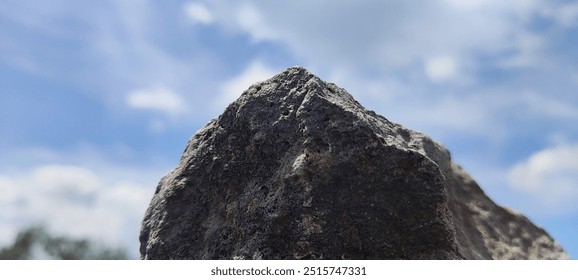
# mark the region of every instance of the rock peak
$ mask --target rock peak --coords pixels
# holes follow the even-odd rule
[[[255,88],[260,89],[264,85],[275,85],[280,88],[274,92],[277,93],[290,93],[296,90],[300,90],[306,86],[308,87],[315,86],[316,88],[327,87],[331,86],[320,79],[320,78],[315,75],[311,73],[306,69],[300,66],[292,66],[294,67],[289,67],[265,81],[257,83],[248,89]]]
[[[316,77],[315,75],[310,72],[305,68],[301,66],[292,66],[287,68],[281,72],[275,75],[274,77],[278,76],[283,77],[299,76],[304,77],[309,77],[313,76]]]
[[[301,66],[297,65],[289,67],[288,67],[280,73],[279,74],[281,75],[287,73],[293,73],[305,75],[312,75],[307,69]]]
[[[178,166],[160,181],[143,220],[140,238],[142,259],[475,259],[546,259],[569,258],[562,248],[542,229],[532,224],[526,217],[494,204],[467,173],[452,161],[448,150],[425,135],[391,122],[360,105],[349,93],[333,84],[325,82],[301,67],[290,67],[268,80],[252,85],[218,117],[191,138]]]

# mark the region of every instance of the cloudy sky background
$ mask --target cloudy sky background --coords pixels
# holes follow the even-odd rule
[[[523,212],[553,235],[575,259],[578,254],[578,130],[578,2],[553,0],[308,1],[164,1],[134,0],[84,1],[62,0],[43,1],[1,0],[0,5],[0,246],[10,243],[21,228],[41,221],[55,232],[78,237],[86,237],[126,246],[134,258],[138,257],[138,226],[160,177],[175,167],[189,138],[242,93],[250,84],[267,78],[289,66],[299,65],[347,90],[365,106],[404,126],[426,133],[449,148],[455,161],[462,164],[496,202]]]

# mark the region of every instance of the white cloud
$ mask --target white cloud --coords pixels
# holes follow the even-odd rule
[[[426,60],[425,67],[425,72],[429,79],[433,82],[442,82],[450,80],[454,78],[458,75],[459,66],[455,58],[448,56],[437,56]]]
[[[176,93],[166,88],[161,87],[151,88],[153,89],[137,90],[129,93],[126,98],[126,103],[131,107],[139,109],[145,109],[159,111],[171,115],[177,115],[186,111],[187,107],[185,101]]]
[[[300,2],[266,3],[237,5],[232,3],[218,7],[222,10],[227,10],[219,20],[229,27],[248,34],[257,41],[267,40],[285,44],[297,55],[316,65],[353,68],[378,67],[384,70],[423,62],[439,53],[450,53],[470,59],[477,51],[488,54],[505,51],[515,52],[516,46],[510,42],[524,26],[522,18],[536,9],[537,4],[526,4],[522,14],[519,1],[509,1],[505,4],[500,1],[421,1],[419,6],[407,1],[359,1],[337,5],[333,5],[331,1]]]
[[[262,62],[258,60],[255,60],[242,72],[237,76],[225,82],[221,87],[221,93],[215,104],[218,110],[222,110],[230,103],[237,99],[244,91],[248,89],[250,85],[270,78],[277,73]]]
[[[150,160],[135,162],[125,155],[135,153],[128,147],[106,147],[110,154],[89,144],[80,144],[64,151],[37,147],[14,149],[4,152],[0,164],[0,247],[12,242],[18,231],[31,224],[42,223],[55,233],[80,238],[90,238],[107,244],[125,246],[130,256],[138,257],[140,223],[158,182],[174,163],[159,155]]]
[[[41,223],[48,226],[54,232],[80,238],[86,237],[116,245],[125,246],[130,250],[129,254],[136,257],[138,253],[138,231],[140,227],[140,222],[153,193],[154,184],[144,186],[133,178],[116,177],[112,172],[104,170],[94,170],[85,166],[75,165],[47,164],[35,166],[29,169],[7,174],[0,174],[0,183],[2,210],[0,217],[0,224],[4,230],[0,231],[0,243],[4,245],[13,239],[17,231],[28,224]]]
[[[549,209],[559,209],[576,208],[576,201],[578,197],[578,144],[563,144],[553,147],[544,149],[533,154],[526,160],[517,164],[509,171],[508,176],[509,184],[515,189],[530,194],[539,203],[538,207],[546,207]]]
[[[197,23],[201,24],[206,25],[210,24],[214,22],[214,17],[210,10],[202,3],[198,2],[189,2],[184,5],[184,12],[193,23]]]

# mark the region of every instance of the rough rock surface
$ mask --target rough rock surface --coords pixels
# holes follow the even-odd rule
[[[144,218],[140,235],[142,259],[469,259],[565,259],[569,256],[547,233],[520,214],[496,205],[462,169],[451,161],[449,151],[423,134],[407,129],[365,109],[344,90],[313,75],[299,67],[292,67],[266,81],[253,85],[219,117],[211,121],[191,138],[178,166],[160,181]]]

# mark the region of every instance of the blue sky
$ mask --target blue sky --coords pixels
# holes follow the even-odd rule
[[[289,66],[302,65],[322,78],[348,90],[361,104],[404,126],[426,133],[449,148],[455,161],[464,166],[495,202],[521,211],[552,234],[574,257],[578,256],[578,202],[578,51],[578,3],[571,1],[522,0],[340,1],[161,1],[140,0],[80,1],[64,0],[42,1],[2,0],[0,10],[0,245],[9,243],[21,227],[41,221],[55,232],[86,237],[126,246],[137,258],[139,224],[160,177],[175,167],[189,138],[253,83],[265,79]]]

